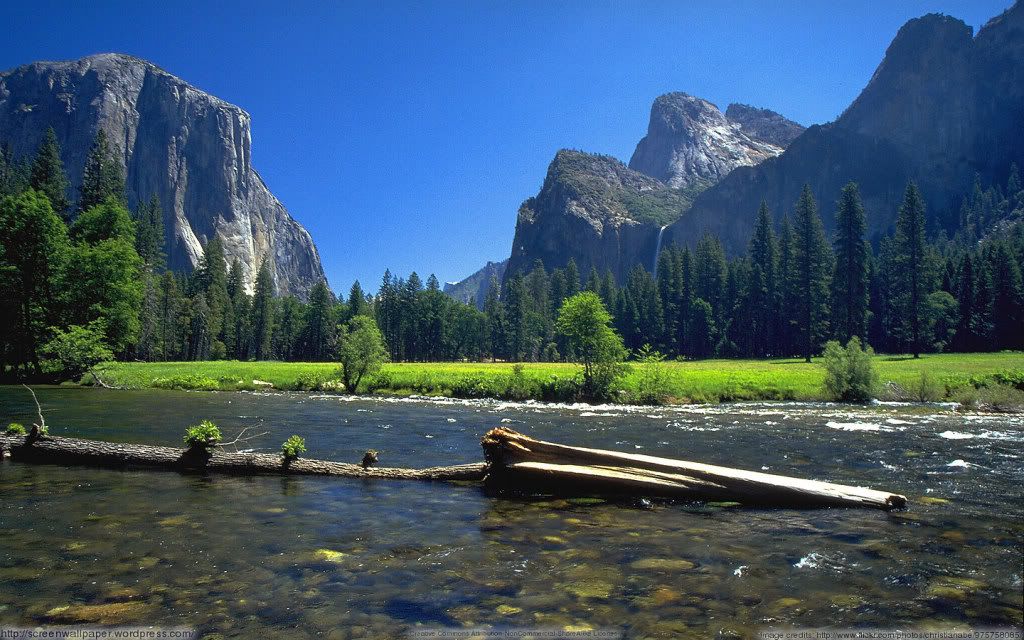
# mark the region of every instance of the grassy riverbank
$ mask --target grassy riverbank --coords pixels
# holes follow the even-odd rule
[[[508,363],[390,363],[361,392],[404,395],[417,394],[462,397],[484,397],[557,400],[579,368],[574,365],[555,363],[528,363],[518,367]],[[664,388],[670,402],[714,402],[738,400],[820,400],[826,397],[822,387],[824,372],[817,362],[810,364],[794,359],[776,360],[710,360],[691,362],[667,362],[663,364]],[[304,363],[215,361],[211,362],[115,363],[101,366],[101,377],[110,385],[133,388],[173,388],[223,390],[271,388],[283,390],[334,390],[338,366],[332,363]],[[925,355],[918,360],[902,356],[877,355],[874,362],[883,386],[880,394],[883,398],[908,399],[921,385],[922,371],[930,382],[929,399],[950,399],[1000,373],[1013,372],[1024,377],[1024,354],[1017,352]],[[636,390],[641,372],[636,366],[625,380],[625,397]]]

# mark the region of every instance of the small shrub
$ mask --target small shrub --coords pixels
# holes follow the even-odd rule
[[[935,402],[940,400],[945,396],[946,392],[945,386],[940,382],[932,377],[928,371],[922,370],[917,380],[911,383],[905,388],[905,392],[909,394],[909,397],[918,402]]]
[[[11,422],[7,427],[5,433],[7,435],[17,436],[21,436],[26,435],[27,432],[25,427],[19,423]]]
[[[294,390],[303,391],[334,391],[339,390],[342,386],[340,378],[325,372],[305,372],[298,375],[294,384]]]
[[[833,399],[852,402],[865,402],[874,396],[878,383],[877,375],[873,368],[872,360],[874,353],[871,347],[862,348],[859,338],[853,336],[844,348],[836,341],[830,341],[826,344],[823,357],[823,365],[826,371],[824,386],[826,391]]]
[[[665,359],[664,355],[645,344],[637,353],[637,360],[639,364],[639,370],[637,382],[636,400],[642,404],[652,404],[659,405],[664,403],[668,397],[668,380],[663,363]]]
[[[978,389],[978,404],[993,411],[1011,413],[1024,411],[1024,392],[1014,386],[1003,384],[994,384]]]
[[[186,446],[191,449],[195,448],[208,449],[216,446],[222,439],[221,433],[218,427],[212,422],[207,419],[198,424],[188,427],[183,439]]]
[[[979,408],[980,402],[980,396],[978,388],[971,385],[967,385],[957,390],[952,398],[965,409],[975,409]]]
[[[291,435],[282,445],[281,449],[283,457],[287,460],[297,459],[301,453],[305,453],[307,449],[306,448],[304,439],[297,435]]]
[[[190,390],[213,391],[221,388],[219,381],[209,377],[196,374],[185,374],[166,378],[155,378],[150,385],[156,388],[186,390]]]

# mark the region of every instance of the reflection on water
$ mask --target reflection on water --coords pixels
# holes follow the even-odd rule
[[[229,637],[392,637],[419,625],[613,627],[632,637],[706,637],[726,630],[745,636],[764,626],[891,626],[936,628],[1021,625],[1024,521],[1021,493],[1024,429],[1021,418],[955,415],[946,409],[881,406],[863,409],[832,405],[739,405],[705,408],[550,407],[482,402],[369,401],[309,396],[47,389],[39,392],[54,434],[176,445],[186,424],[210,417],[228,434],[255,423],[272,433],[249,445],[274,451],[291,432],[305,436],[310,456],[357,462],[365,448],[380,449],[382,465],[427,465],[478,461],[480,435],[500,422],[539,437],[897,490],[912,497],[909,511],[893,513],[859,510],[765,510],[658,504],[648,510],[588,500],[506,500],[487,497],[477,487],[314,478],[246,478],[4,464],[0,466],[0,624],[74,623],[187,625]],[[0,388],[0,423],[29,420],[34,409],[23,389]]]

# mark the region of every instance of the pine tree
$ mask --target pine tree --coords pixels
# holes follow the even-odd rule
[[[521,273],[517,273],[507,282],[504,298],[506,314],[508,345],[508,356],[510,360],[518,362],[525,359],[529,340],[527,323],[528,303],[528,294],[524,278]]]
[[[762,201],[758,212],[753,235],[748,249],[750,262],[750,277],[747,289],[747,298],[744,306],[749,316],[749,329],[751,337],[751,353],[763,358],[776,352],[776,342],[780,328],[777,322],[778,305],[779,255],[778,243],[773,229],[771,216],[766,203]]]
[[[368,315],[369,309],[365,295],[358,280],[355,280],[351,286],[347,302],[348,310],[347,314],[349,319],[358,315]]]
[[[719,238],[707,233],[698,241],[694,254],[694,297],[703,299],[712,306],[716,324],[722,320],[724,306],[723,297],[727,276],[727,267],[724,250]]]
[[[312,289],[306,311],[302,340],[303,347],[301,356],[305,359],[312,361],[325,361],[333,358],[335,349],[336,327],[336,319],[333,313],[332,304],[332,296],[325,282],[320,280]]]
[[[114,156],[114,150],[111,146],[103,129],[99,129],[86,161],[83,171],[78,207],[79,212],[83,212],[94,206],[104,203],[109,198],[114,198],[118,203],[125,204],[125,180],[122,165]]]
[[[489,340],[489,352],[493,360],[500,358],[506,358],[508,352],[506,330],[506,317],[504,305],[499,296],[500,286],[496,278],[492,273],[490,283],[484,303],[484,311],[487,327],[487,336]]]
[[[832,280],[832,336],[844,345],[853,337],[866,338],[869,298],[869,272],[870,248],[865,238],[866,230],[865,214],[856,183],[850,182],[843,188],[837,208],[835,245],[836,259],[835,271]]]
[[[959,310],[958,327],[954,339],[954,348],[960,351],[971,351],[975,349],[977,342],[973,333],[974,324],[973,317],[974,313],[976,278],[972,257],[970,253],[965,253],[960,266],[960,275],[957,290],[957,298]]]
[[[159,353],[161,358],[167,360],[179,359],[184,355],[180,349],[183,341],[179,329],[183,303],[176,276],[168,270],[160,277],[158,296],[159,326]]]
[[[821,219],[809,185],[805,185],[797,203],[794,228],[793,269],[798,343],[806,362],[810,362],[812,356],[820,347],[827,335],[828,323],[828,305],[829,277],[832,270],[832,257],[825,235]]]
[[[566,289],[565,297],[572,297],[581,290],[580,275],[577,264],[574,258],[570,257],[567,263],[564,271],[565,275]],[[562,301],[560,300],[557,302],[560,307]]]
[[[255,283],[255,289],[251,311],[252,343],[251,353],[256,360],[265,360],[271,356],[274,312],[273,283],[268,264],[265,260],[260,266]]]
[[[925,213],[924,202],[916,185],[912,181],[907,187],[899,212],[895,239],[898,259],[900,315],[908,327],[910,348],[915,358],[919,358],[923,345],[923,333],[925,310],[925,301],[930,291],[927,284],[927,249],[925,237]]]
[[[149,202],[140,204],[135,216],[136,230],[136,249],[143,262],[145,269],[155,273],[163,270],[166,258],[165,250],[165,236],[163,215],[159,199],[154,194]]]
[[[42,193],[49,199],[54,212],[67,221],[69,205],[67,194],[69,183],[65,173],[60,153],[60,149],[54,129],[50,127],[46,132],[32,164],[29,183],[32,188]]]
[[[1024,343],[1024,300],[1022,290],[1022,279],[1020,267],[1014,259],[1010,250],[1004,242],[997,242],[990,252],[989,261],[993,288],[992,292],[993,330],[996,349],[1019,349]]]

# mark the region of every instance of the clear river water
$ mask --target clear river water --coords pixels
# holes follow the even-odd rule
[[[499,423],[543,439],[692,460],[891,490],[910,497],[909,509],[895,512],[847,509],[792,510],[658,503],[649,508],[590,499],[510,499],[490,497],[477,486],[320,478],[232,477],[5,463],[0,465],[0,626],[88,623],[193,627],[210,637],[371,638],[400,636],[424,627],[608,629],[628,637],[747,637],[767,627],[1012,627],[1021,626],[1024,553],[1024,420],[1021,416],[967,415],[939,406],[776,404],[628,408],[405,399],[350,399],[328,396],[43,388],[38,391],[52,434],[179,446],[184,427],[205,418],[218,422],[228,439],[245,425],[271,432],[244,446],[274,452],[292,432],[306,437],[309,457],[358,462],[366,449],[378,449],[384,466],[427,466],[480,461],[479,437]],[[23,387],[0,387],[0,424],[33,422],[35,408]]]

